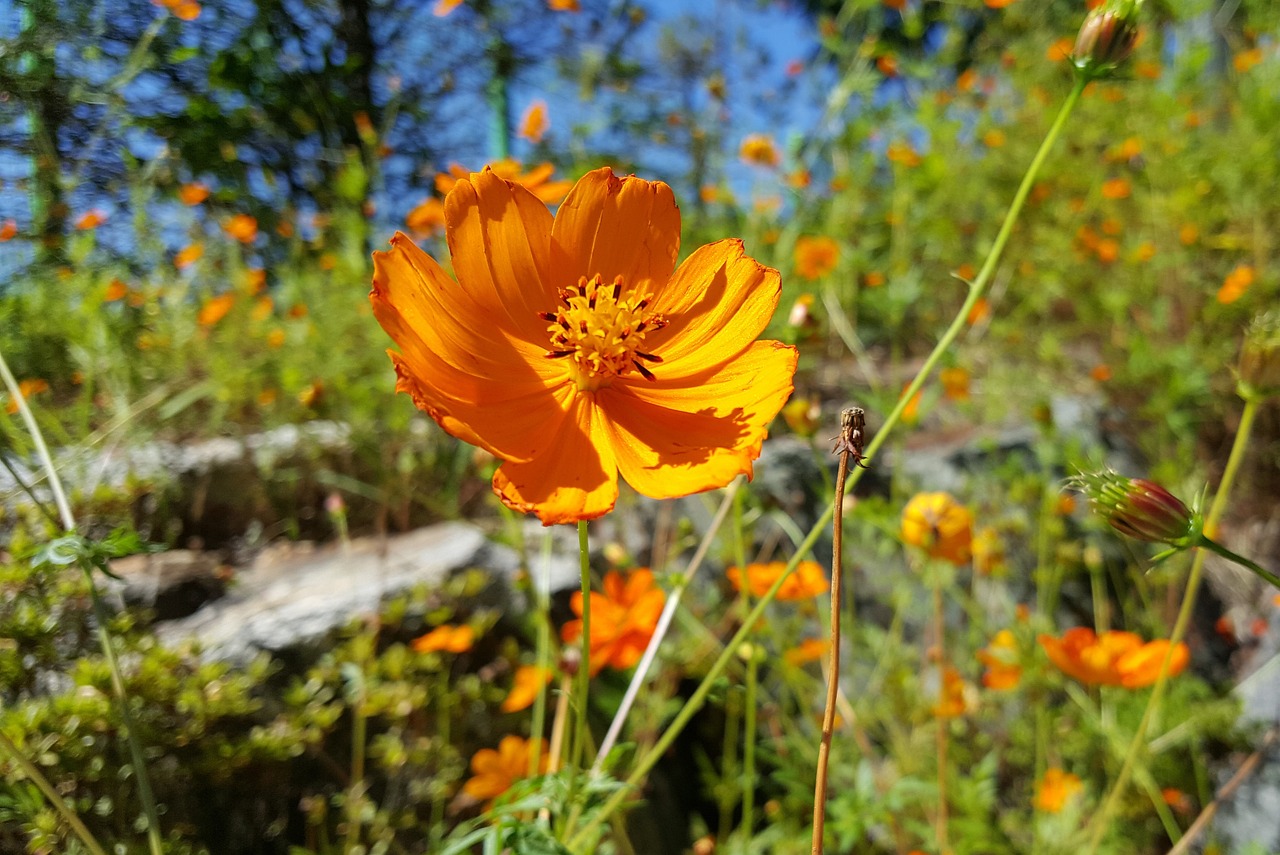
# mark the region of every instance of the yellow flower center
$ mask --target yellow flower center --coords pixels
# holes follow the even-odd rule
[[[560,290],[561,306],[554,312],[541,313],[540,317],[549,322],[548,331],[551,336],[551,348],[547,354],[548,358],[571,358],[574,379],[580,391],[592,391],[610,383],[614,377],[625,376],[634,369],[650,382],[656,378],[643,362],[660,363],[662,358],[641,349],[646,335],[666,326],[668,322],[659,314],[648,310],[649,298],[638,291],[625,291],[621,275],[606,285],[598,273],[589,280],[581,276],[577,285]]]

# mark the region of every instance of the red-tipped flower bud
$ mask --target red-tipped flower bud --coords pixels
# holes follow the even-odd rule
[[[1202,518],[1160,485],[1144,479],[1129,479],[1110,471],[1099,473],[1083,474],[1072,481],[1089,499],[1094,509],[1107,520],[1110,525],[1125,535],[1144,541],[1168,544],[1182,549],[1198,544],[1203,526]]]
[[[1115,70],[1132,52],[1138,40],[1138,11],[1141,0],[1110,0],[1090,12],[1079,32],[1072,55],[1072,59],[1079,73],[1090,79],[1106,76]]]

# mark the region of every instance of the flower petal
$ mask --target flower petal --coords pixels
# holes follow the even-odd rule
[[[796,349],[771,341],[755,342],[733,362],[675,381],[664,379],[619,383],[598,392],[602,408],[608,413],[618,465],[625,480],[637,491],[652,498],[672,498],[723,486],[741,472],[750,475],[768,426],[790,394],[797,358]]]
[[[555,442],[529,462],[505,462],[493,476],[493,488],[505,504],[516,510],[536,513],[544,525],[575,522],[597,518],[612,510],[617,499],[617,466],[603,414],[592,396],[579,394],[573,397],[567,418],[558,428]]]
[[[671,188],[661,182],[650,182],[631,176],[619,178],[607,167],[585,174],[557,210],[552,231],[552,260],[559,288],[574,285],[581,276],[592,277],[598,273],[606,283],[621,275],[625,287],[654,291],[667,282],[674,268],[679,246],[680,218]]]
[[[551,215],[545,205],[521,185],[501,179],[489,169],[458,181],[445,200],[446,235],[455,271],[462,285],[489,319],[479,330],[496,325],[544,349],[547,343],[546,322],[537,316],[553,308],[556,300],[555,284],[549,272]]]
[[[657,292],[651,308],[666,318],[668,326],[646,338],[646,347],[663,359],[661,375],[671,377],[698,371],[732,358],[750,344],[765,329],[777,306],[781,291],[780,274],[746,255],[741,239],[728,239],[701,247],[680,265],[669,283]]]

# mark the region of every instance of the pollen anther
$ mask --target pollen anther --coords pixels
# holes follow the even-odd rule
[[[649,295],[626,290],[621,276],[606,284],[598,274],[590,279],[582,276],[576,286],[560,289],[559,294],[563,307],[552,313],[540,313],[539,317],[548,322],[551,346],[547,356],[551,358],[572,357],[572,371],[579,389],[593,390],[609,383],[612,379],[635,371],[648,380],[657,379],[639,360],[660,364],[662,358],[641,350],[646,334],[659,330],[668,324],[660,314],[645,310],[649,307]]]

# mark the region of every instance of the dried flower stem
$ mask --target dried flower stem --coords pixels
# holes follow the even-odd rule
[[[1169,645],[1151,694],[1125,756],[1120,772],[1106,800],[1091,822],[1092,832],[1086,854],[1092,855],[1098,851],[1107,830],[1108,823],[1115,812],[1126,789],[1152,720],[1162,701],[1167,687],[1172,653],[1185,636],[1194,607],[1196,596],[1202,578],[1207,549],[1201,548],[1196,551],[1184,590],[1181,606],[1169,639]],[[1225,511],[1228,497],[1248,444],[1259,403],[1258,399],[1246,399],[1240,422],[1225,469],[1212,503],[1205,517],[1204,531],[1215,531]]]
[[[1272,726],[1258,747],[1240,766],[1233,776],[1216,794],[1212,802],[1205,807],[1175,846],[1170,849],[1168,855],[1187,855],[1198,838],[1205,831],[1215,815],[1220,804],[1232,797],[1237,789],[1253,774],[1263,758],[1280,738],[1280,727]]]
[[[129,707],[128,698],[107,626],[108,621],[93,574],[93,566],[82,564],[89,586],[97,624],[97,633],[110,674],[130,750],[138,787],[139,795],[147,820],[148,847],[152,855],[162,855],[158,813],[144,757]],[[17,382],[2,354],[0,354],[0,376],[17,406],[30,435],[45,473],[64,528],[68,533],[75,530],[76,522],[60,478],[54,465],[41,431]]]
[[[637,760],[623,787],[609,797],[588,823],[569,840],[568,848],[575,850],[629,798],[699,709],[742,643],[753,630],[789,575],[812,548],[827,525],[833,520],[834,500],[815,522],[808,534],[797,546],[784,571],[754,606],[693,693],[649,751]],[[969,287],[969,294],[953,320],[866,449],[866,456],[872,458],[892,433],[908,403],[964,329],[969,312],[985,292],[1037,176],[1081,95],[1087,82],[1077,79],[1040,146],[1021,182],[985,262]],[[845,492],[857,484],[863,470],[857,468],[845,484]]]

